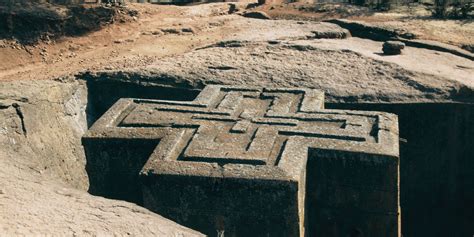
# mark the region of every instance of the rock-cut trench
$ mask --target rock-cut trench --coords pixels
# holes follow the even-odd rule
[[[337,109],[380,111],[393,113],[399,116],[401,162],[400,167],[400,196],[402,211],[402,233],[406,236],[442,236],[455,233],[460,236],[467,235],[473,232],[474,212],[471,205],[474,200],[474,165],[472,159],[474,155],[474,105],[466,103],[327,103],[326,108]],[[178,88],[158,86],[149,86],[123,82],[103,80],[88,80],[88,102],[87,111],[89,126],[116,101],[120,98],[129,97],[175,100],[193,100],[200,90],[189,88]]]
[[[402,232],[404,236],[467,236],[474,233],[474,171],[474,105],[465,103],[347,103],[326,103],[326,108],[383,111],[397,114],[399,118],[400,138],[400,197],[402,212]],[[2,88],[4,95],[0,104],[0,114],[5,136],[0,133],[0,141],[7,149],[1,150],[7,155],[41,173],[46,172],[58,177],[72,187],[100,193],[107,197],[107,190],[101,190],[89,183],[84,152],[81,142],[81,137],[94,122],[98,118],[113,104],[120,98],[128,97],[173,100],[193,100],[199,92],[199,88],[165,86],[123,82],[95,78],[85,81],[81,80],[37,82],[35,89],[26,90],[32,86],[16,82],[11,87]],[[140,198],[132,195],[127,199],[140,205]],[[137,144],[141,150],[147,144]],[[28,161],[19,157],[29,157]]]

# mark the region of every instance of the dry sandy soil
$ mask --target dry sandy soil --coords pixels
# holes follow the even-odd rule
[[[276,19],[286,19],[315,20],[317,21],[342,18],[371,24],[377,26],[389,28],[401,32],[409,32],[415,35],[418,39],[432,40],[454,45],[458,46],[474,44],[474,19],[461,20],[443,19],[433,19],[430,12],[423,5],[405,6],[398,6],[388,12],[373,12],[366,8],[347,5],[322,4],[317,7],[313,4],[309,4],[302,2],[289,3],[291,4],[265,5],[257,8],[265,12]]]
[[[246,4],[218,3],[185,7],[133,4],[128,7],[138,11],[139,15],[124,22],[110,25],[81,36],[62,38],[30,45],[23,45],[11,40],[0,40],[0,211],[0,236],[15,234],[92,235],[101,234],[171,236],[198,236],[198,233],[180,226],[133,204],[91,196],[86,193],[88,182],[80,138],[87,128],[87,86],[84,80],[114,80],[146,85],[177,86],[190,89],[200,89],[209,84],[238,84],[243,85],[309,87],[325,90],[329,102],[474,102],[474,64],[471,60],[448,53],[411,47],[407,47],[402,55],[384,56],[381,51],[382,43],[366,39],[351,37],[348,31],[334,24],[303,20],[266,20],[245,18],[238,14],[229,14],[235,8],[240,12],[245,11]],[[460,28],[452,39],[455,44],[465,43],[474,38],[471,25],[447,22]],[[400,22],[392,18],[382,24],[405,24],[425,32],[422,28],[416,28],[416,21]],[[442,29],[443,25],[428,23],[423,26]]]

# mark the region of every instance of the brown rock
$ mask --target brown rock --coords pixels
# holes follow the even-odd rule
[[[382,51],[383,49],[384,54],[389,55],[396,55],[401,54],[402,49],[404,49],[405,45],[403,42],[397,41],[386,41],[383,45]]]

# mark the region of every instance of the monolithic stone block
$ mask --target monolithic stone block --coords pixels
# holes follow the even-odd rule
[[[207,86],[194,101],[185,102],[159,100],[121,99],[101,118],[93,126],[83,139],[88,161],[87,168],[93,193],[113,198],[132,200],[166,217],[211,236],[222,233],[226,236],[358,236],[400,236],[398,177],[398,125],[396,116],[388,113],[333,110],[324,110],[324,94],[318,90],[296,89],[245,88],[222,86]]]

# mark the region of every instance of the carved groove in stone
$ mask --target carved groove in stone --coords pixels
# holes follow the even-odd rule
[[[352,187],[351,192],[360,191],[376,187],[383,197],[390,197],[379,209],[390,217],[382,225],[389,225],[384,232],[376,232],[375,236],[399,236],[398,205],[398,127],[396,116],[386,113],[331,110],[324,109],[324,94],[318,90],[300,89],[268,89],[219,86],[207,86],[194,101],[186,102],[134,99],[121,99],[93,126],[83,139],[91,168],[105,161],[97,156],[92,140],[110,138],[130,140],[137,139],[151,139],[159,142],[140,170],[141,178],[131,182],[142,186],[144,206],[177,221],[211,234],[213,228],[224,225],[227,233],[246,235],[245,226],[262,235],[291,236],[304,236],[305,208],[311,201],[313,190],[306,192],[305,182],[312,174],[306,174],[308,160],[329,157],[333,160],[360,160],[361,169],[382,169],[387,171],[373,184],[367,185],[363,183],[347,185],[332,181],[328,178],[324,181],[342,190]],[[246,216],[261,216],[266,222],[256,231],[246,220]],[[354,182],[359,182],[365,174],[354,172]],[[349,197],[341,203],[330,204],[342,207],[353,200]],[[292,221],[274,219],[265,217],[283,215]],[[98,182],[108,182],[106,177],[99,176]],[[267,209],[264,205],[277,205],[276,209]],[[264,198],[252,202],[247,198]],[[331,163],[321,163],[331,168]],[[181,182],[182,187],[172,186]],[[188,188],[195,191],[179,190]],[[206,199],[216,199],[212,203]],[[376,228],[370,231],[381,231]],[[179,199],[175,200],[167,194]],[[375,221],[369,218],[367,222]]]

